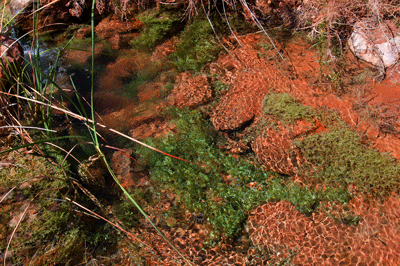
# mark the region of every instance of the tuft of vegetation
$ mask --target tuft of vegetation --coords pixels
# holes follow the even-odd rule
[[[212,82],[212,83],[214,90],[215,94],[219,96],[220,95],[229,90],[230,84],[225,84],[225,83],[221,81],[217,78],[216,80]]]
[[[85,247],[92,249],[96,247],[96,254],[101,254],[114,245],[118,236],[113,228],[109,228],[106,224],[88,216],[82,215],[67,201],[65,197],[73,197],[86,205],[91,205],[93,210],[97,210],[86,196],[74,194],[70,180],[64,176],[69,170],[69,166],[65,165],[61,168],[63,157],[59,155],[57,151],[52,150],[47,146],[41,147],[42,152],[49,151],[53,159],[49,159],[35,153],[25,154],[14,151],[7,154],[6,159],[12,163],[0,167],[0,176],[5,177],[0,179],[0,194],[10,192],[3,202],[5,209],[0,214],[0,220],[3,225],[1,232],[2,236],[0,243],[0,251],[5,251],[8,243],[7,239],[16,227],[16,232],[11,240],[9,250],[13,254],[12,263],[20,265],[42,265],[44,260],[48,264],[75,265],[85,260]],[[21,219],[19,225],[15,219]],[[26,209],[25,216],[22,216]]]
[[[384,196],[391,192],[400,192],[400,165],[395,159],[388,154],[382,154],[375,150],[367,146],[362,144],[359,135],[344,126],[334,128],[330,131],[309,136],[302,140],[298,140],[293,143],[303,152],[310,165],[307,170],[312,172],[314,177],[320,182],[327,184],[339,184],[346,188],[351,184],[355,185],[358,191],[365,193],[372,193],[376,196]]]
[[[258,53],[259,57],[262,57],[268,59],[272,59],[272,57],[267,56],[271,53],[268,53],[274,49],[274,45],[271,42],[266,36],[262,35],[259,42],[257,43]],[[276,56],[275,52],[274,55]]]
[[[138,16],[138,19],[145,25],[140,35],[132,41],[133,47],[147,51],[152,51],[155,47],[158,44],[167,38],[171,36],[179,30],[178,24],[182,21],[182,17],[179,14],[166,12],[160,13],[157,10],[153,9],[144,12]]]
[[[152,177],[157,183],[173,190],[178,196],[180,204],[197,213],[203,213],[205,220],[214,226],[214,230],[209,236],[215,240],[222,235],[233,237],[240,231],[247,218],[248,212],[253,208],[265,202],[271,201],[288,200],[294,204],[299,211],[309,214],[318,206],[320,200],[329,200],[340,194],[339,200],[347,203],[350,198],[347,191],[334,189],[326,190],[314,190],[307,188],[303,188],[295,184],[286,184],[277,174],[263,170],[263,168],[243,159],[239,159],[231,155],[222,153],[214,146],[218,138],[211,124],[204,119],[198,110],[193,111],[172,109],[172,114],[177,127],[177,133],[168,135],[159,139],[147,139],[148,144],[159,147],[163,151],[173,155],[179,156],[194,163],[183,162],[143,148],[139,148],[138,152],[141,156],[141,160],[149,165]]]
[[[222,49],[215,36],[212,28],[207,19],[199,15],[193,21],[193,22],[186,26],[179,39],[177,46],[177,50],[172,55],[172,60],[177,68],[181,71],[200,71],[206,63],[213,61],[218,56]],[[218,27],[218,23],[213,21],[214,27]]]
[[[305,106],[298,102],[293,98],[289,95],[285,93],[271,93],[266,95],[263,101],[263,111],[264,115],[272,115],[280,118],[283,123],[287,124],[291,123],[292,125],[296,120],[301,119],[309,120],[316,115],[314,110],[311,107]]]

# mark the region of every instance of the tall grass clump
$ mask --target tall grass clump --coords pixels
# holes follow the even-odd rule
[[[81,214],[66,199],[70,197],[90,206],[94,211],[102,213],[100,208],[88,197],[83,193],[82,186],[77,179],[71,178],[72,174],[69,167],[68,152],[61,147],[62,140],[74,138],[77,143],[83,141],[87,143],[87,138],[78,136],[61,136],[54,128],[54,108],[62,110],[65,114],[69,112],[68,107],[57,101],[54,96],[58,92],[66,100],[71,100],[54,81],[63,49],[56,50],[54,56],[52,64],[44,66],[41,60],[42,54],[50,51],[44,50],[40,40],[38,28],[39,12],[34,12],[39,8],[38,3],[34,2],[32,14],[33,26],[31,33],[32,42],[31,49],[17,75],[13,75],[8,86],[1,89],[1,96],[8,108],[1,109],[1,114],[5,121],[11,137],[14,130],[18,135],[9,142],[4,136],[0,153],[2,163],[0,169],[0,181],[1,193],[7,193],[0,200],[5,207],[1,214],[2,233],[3,237],[0,243],[2,255],[11,252],[11,263],[22,265],[43,265],[44,262],[50,264],[75,265],[84,261],[92,255],[96,256],[114,245],[118,235],[116,231],[105,227],[106,223]],[[93,248],[98,247],[99,253],[88,255],[84,246]],[[8,160],[11,164],[3,165],[4,160]],[[107,239],[98,240],[108,234]],[[79,102],[74,105],[79,109]],[[4,265],[7,258],[4,256]]]
[[[32,15],[33,19],[33,46],[31,60],[26,59],[26,67],[21,70],[26,79],[16,81],[23,89],[13,92],[12,96],[25,103],[26,113],[45,128],[34,127],[54,134],[51,121],[54,111],[60,112],[73,121],[81,123],[86,126],[88,130],[86,136],[55,136],[51,134],[32,140],[28,133],[23,137],[31,139],[29,144],[21,145],[5,151],[1,151],[0,154],[12,152],[27,147],[33,147],[41,156],[45,155],[42,143],[55,148],[66,154],[62,162],[48,162],[63,165],[67,159],[75,160],[84,169],[89,167],[73,156],[73,150],[80,145],[91,145],[96,153],[91,157],[92,161],[101,161],[116,184],[127,198],[164,239],[183,259],[187,264],[192,265],[165,237],[134,199],[119,182],[112,170],[102,150],[101,139],[98,130],[99,126],[135,142],[139,142],[117,131],[100,124],[96,120],[94,101],[94,84],[95,66],[94,61],[95,41],[94,32],[95,0],[91,6],[91,47],[92,55],[91,59],[90,91],[88,100],[82,98],[80,93],[71,80],[76,96],[74,101],[55,83],[55,76],[59,60],[64,49],[60,50],[50,71],[45,71],[40,62],[41,53],[38,26],[39,12],[34,12],[39,8],[38,3],[34,2]],[[52,264],[75,265],[83,260],[82,256],[74,255],[78,251],[86,256],[86,247],[96,251],[96,255],[100,254],[98,249],[103,243],[105,247],[115,247],[115,230],[119,230],[130,237],[136,237],[117,224],[109,221],[103,205],[104,200],[98,200],[95,195],[86,188],[80,178],[71,178],[69,170],[65,168],[63,172],[63,185],[49,188],[43,187],[43,191],[36,191],[31,202],[36,202],[40,209],[39,214],[32,223],[26,223],[21,219],[13,233],[18,229],[36,230],[32,236],[28,235],[22,245],[32,245],[32,241],[45,244],[36,248],[39,261],[43,260]],[[57,140],[74,138],[77,143],[69,150],[65,150]],[[38,197],[48,192],[61,190],[65,193],[55,194],[49,198]],[[47,180],[58,180],[62,178],[53,176],[52,173],[47,173],[40,176]],[[32,254],[26,253],[18,263],[25,263]],[[83,219],[76,219],[76,213],[84,211]],[[60,94],[63,101],[58,101],[53,96],[56,92]],[[14,246],[11,238],[4,252]],[[88,220],[93,221],[93,216],[100,220],[90,226]],[[11,126],[20,127],[22,116],[17,120],[13,120],[19,124]],[[104,186],[105,194],[109,192]],[[71,105],[76,112],[70,110]],[[36,174],[32,170],[31,175]],[[91,236],[84,232],[90,232]],[[47,213],[43,208],[49,210]],[[54,209],[51,207],[56,204]]]

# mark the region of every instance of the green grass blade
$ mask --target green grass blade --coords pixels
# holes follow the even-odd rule
[[[98,140],[96,132],[96,124],[95,120],[94,103],[94,74],[95,60],[94,62],[95,56],[95,33],[94,31],[95,27],[94,23],[95,9],[96,0],[92,0],[91,17],[91,45],[92,49],[91,68],[91,100],[90,98],[91,104],[91,109],[92,125],[93,133],[92,135],[94,144],[97,150],[99,150],[100,149]]]
[[[128,199],[129,199],[145,218],[152,226],[156,231],[170,246],[177,254],[183,258],[183,259],[187,264],[192,266],[193,264],[173,245],[157,227],[151,220],[141,207],[139,205],[128,192],[120,183],[118,179],[115,175],[113,171],[105,158],[105,156],[99,148],[98,152],[103,159],[106,165],[108,170],[111,174],[114,180],[123,192]]]

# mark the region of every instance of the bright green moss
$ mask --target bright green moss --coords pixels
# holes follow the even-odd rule
[[[183,18],[179,14],[173,13],[167,13],[169,12],[160,13],[154,9],[143,12],[138,18],[144,25],[144,27],[141,33],[138,37],[133,40],[132,44],[134,48],[143,49],[147,51],[153,50],[157,44],[158,44],[166,38],[170,36],[177,31],[181,27],[177,27]]]
[[[316,179],[321,182],[329,184],[340,184],[345,187],[351,184],[355,184],[359,191],[366,193],[372,193],[377,196],[381,196],[386,195],[390,192],[400,192],[400,165],[390,155],[382,154],[375,150],[362,144],[358,135],[343,125],[326,132],[306,137],[303,141],[296,141],[295,145],[300,148],[308,161],[313,167],[312,171]]]
[[[152,177],[160,184],[172,188],[179,196],[181,204],[198,213],[203,213],[205,220],[212,224],[215,230],[211,235],[218,236],[224,235],[233,236],[239,232],[247,218],[248,213],[252,208],[269,201],[290,200],[300,212],[310,213],[319,205],[319,201],[331,197],[321,190],[312,190],[295,185],[287,185],[275,174],[264,170],[260,167],[248,161],[236,158],[231,155],[223,153],[214,146],[218,136],[212,127],[197,110],[191,111],[175,109],[173,114],[178,132],[156,140],[147,140],[149,144],[171,154],[198,164],[184,162],[141,147],[138,151],[145,163],[149,164]],[[256,182],[258,189],[249,187],[250,182]],[[346,202],[350,198],[344,195],[341,199]],[[229,182],[224,182],[223,177],[229,177]],[[267,181],[271,175],[276,176],[271,181]],[[346,194],[348,192],[342,191],[340,193]]]
[[[274,93],[270,93],[265,96],[263,103],[263,111],[265,115],[273,115],[281,119],[282,123],[293,123],[299,119],[309,119],[315,116],[315,111],[311,107],[305,106],[298,102],[288,94]]]
[[[212,28],[207,19],[199,15],[193,22],[186,26],[179,39],[176,52],[172,56],[172,60],[176,66],[181,71],[200,71],[206,63],[213,61],[218,56],[221,51],[221,47],[218,42],[215,36]],[[212,26],[217,27],[217,24]]]

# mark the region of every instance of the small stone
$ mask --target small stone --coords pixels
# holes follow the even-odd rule
[[[12,254],[8,249],[5,253],[1,253],[0,256],[0,260],[3,261],[4,261],[5,258],[7,260],[11,258]]]
[[[14,216],[13,217],[9,222],[8,225],[10,228],[15,228],[18,224],[21,219],[21,218],[23,214],[23,212],[21,212]]]
[[[0,199],[3,199],[2,201],[2,203],[5,203],[13,199],[14,193],[14,191],[12,191],[8,194],[7,193],[9,192],[7,190],[7,192],[3,194],[1,196],[0,194]],[[7,194],[7,195],[4,199],[3,198],[6,194]]]
[[[29,182],[25,182],[20,185],[20,189],[23,190],[31,187],[31,183]]]

